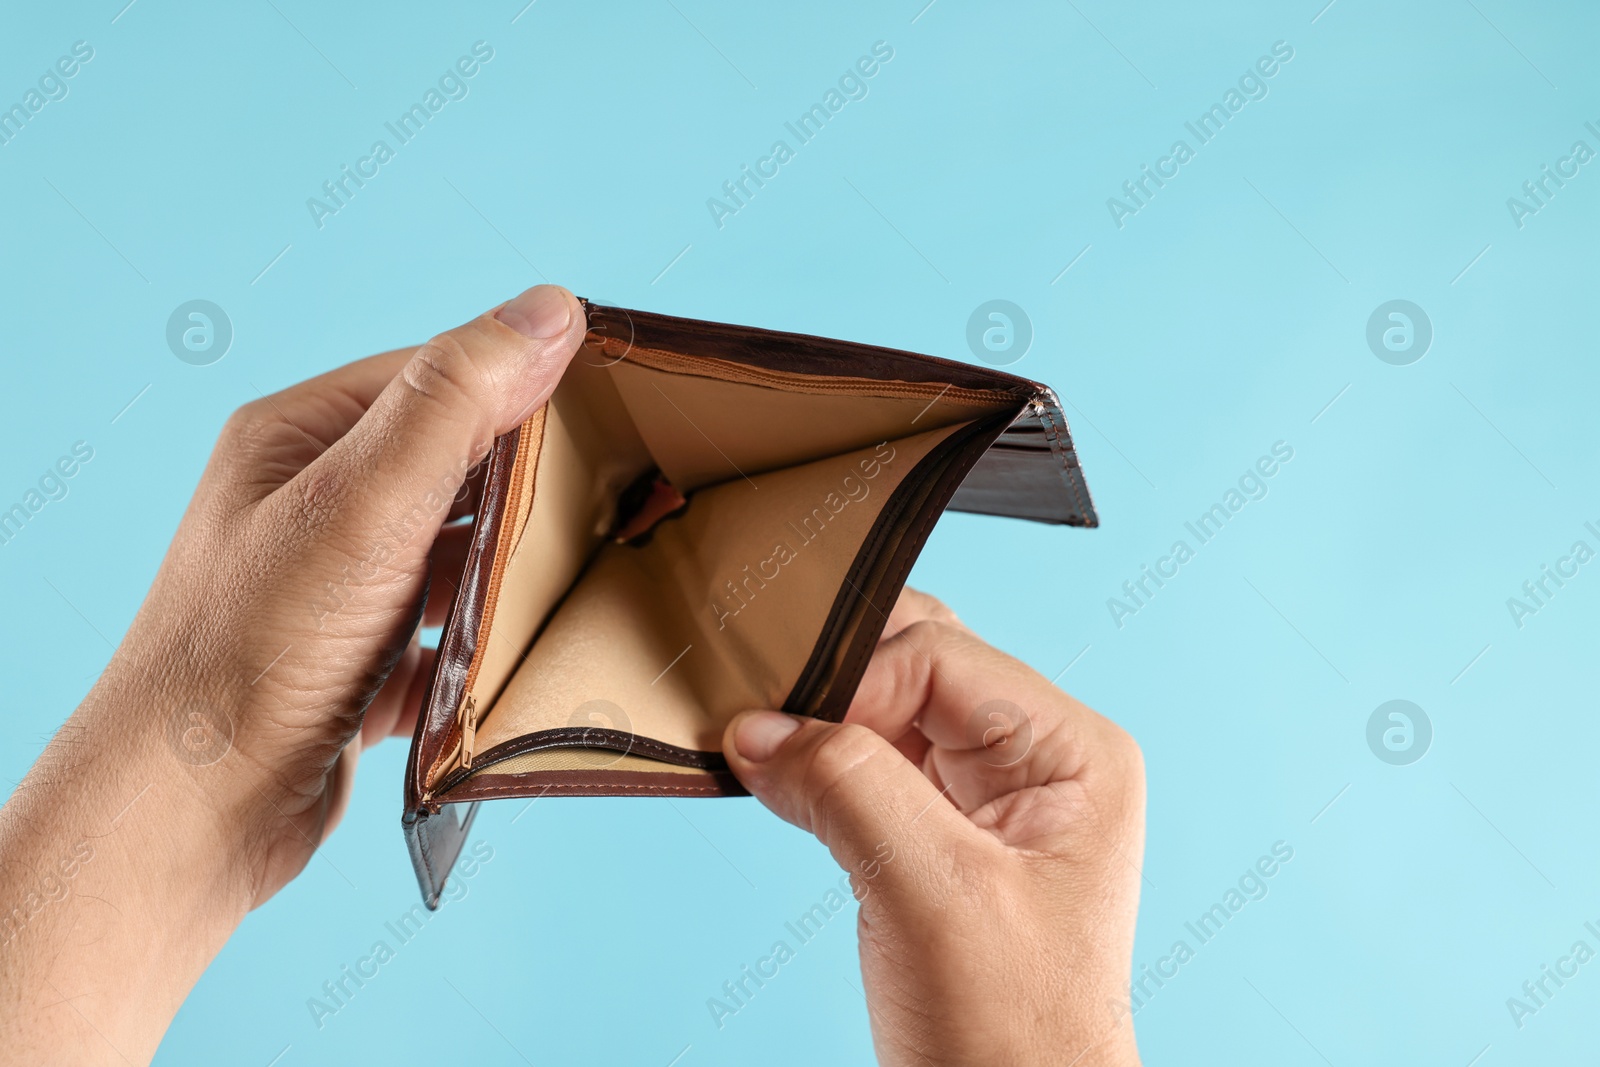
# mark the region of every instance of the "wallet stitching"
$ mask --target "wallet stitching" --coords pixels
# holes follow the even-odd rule
[[[811,365],[819,355],[823,363],[885,362],[898,369],[913,366],[920,369],[939,368],[948,376],[965,376],[976,379],[1016,400],[1024,400],[1044,387],[1041,383],[947,358],[840,339],[683,318],[612,307],[584,301],[591,322],[615,312],[626,318],[631,337],[663,330],[689,335],[712,346],[737,347],[745,358],[703,357],[721,362],[808,376],[827,373],[809,370],[793,371],[776,367],[757,357],[757,346],[770,352],[775,346],[788,355],[788,361]],[[932,378],[871,379],[867,380],[936,381]],[[655,351],[667,351],[645,344],[640,346]]]
[[[1060,433],[1056,429],[1051,413],[1051,405],[1035,402],[1038,407],[1038,414],[1048,442],[1061,464],[1063,479],[1073,499],[1075,513],[1086,520],[1091,512],[1081,493],[1077,478],[1067,460],[1068,455],[1075,456],[1075,450],[1068,444],[1063,446]]]
[[[691,369],[672,369],[654,366],[643,360],[630,360],[643,367],[665,373],[708,378],[713,380],[822,395],[849,395],[880,396],[891,399],[923,399],[931,383],[913,383],[894,380],[859,378],[847,376],[808,375],[779,371],[707,357],[695,357],[608,337],[600,344],[604,352],[608,346],[624,348],[623,359],[636,352],[662,358],[669,362],[690,361]],[[951,387],[937,394],[936,399],[969,400],[973,403],[992,404],[999,401],[1016,401],[1015,394],[999,390],[982,390],[965,387]],[[713,368],[695,369],[693,365],[702,361],[718,363],[756,373],[724,377],[713,372]],[[750,381],[764,376],[772,376],[770,381]],[[829,376],[844,380],[829,382]]]
[[[662,789],[660,785],[647,783],[635,784],[595,782],[591,784],[575,783],[553,784],[548,787],[547,791],[537,795],[557,795],[569,790],[603,789],[608,790],[646,791]],[[519,784],[480,786],[481,793],[475,798],[486,799],[527,796],[527,786]],[[681,793],[702,793],[710,795],[720,795],[726,791],[716,786],[673,785],[670,793],[655,793],[651,794],[666,796]]]
[[[638,784],[622,783],[597,783],[590,785],[575,783],[551,786],[552,792],[570,788],[597,788],[639,791],[655,789],[660,786],[643,783]],[[482,787],[485,795],[497,795],[503,792],[514,792],[524,788],[519,785],[509,785],[507,786],[488,786]],[[696,792],[716,793],[722,791],[716,786],[695,786],[681,785],[672,788]]]

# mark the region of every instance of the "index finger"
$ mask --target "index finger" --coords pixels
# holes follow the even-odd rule
[[[1019,707],[1017,727],[1031,726],[1036,735],[1094,715],[1020,661],[986,643],[961,624],[920,618],[879,644],[845,718],[894,739],[915,726],[937,747],[958,750],[992,747],[1010,734],[995,735],[985,707],[1002,701]]]

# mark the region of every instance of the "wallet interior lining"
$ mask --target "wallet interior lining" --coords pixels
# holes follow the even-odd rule
[[[538,769],[591,770],[585,748],[606,747],[613,732],[655,743],[667,755],[632,753],[622,758],[690,774],[675,751],[718,754],[726,718],[749,706],[782,706],[803,672],[862,544],[902,481],[974,419],[1016,406],[1015,397],[915,383],[809,378],[798,386],[747,372],[720,376],[720,361],[602,346],[583,349],[552,399],[539,430],[520,443],[528,491],[518,499],[493,615],[487,615],[469,688],[477,705],[472,774],[534,773],[524,761],[538,755]],[[657,525],[643,545],[606,542],[622,490],[654,466],[690,498],[687,508]],[[441,762],[430,779],[457,778],[463,769]],[[562,745],[563,731],[583,740]]]
[[[685,511],[660,523],[644,545],[605,543],[553,616],[479,729],[478,744],[488,760],[500,746],[525,737],[535,743],[541,731],[605,727],[692,752],[720,752],[722,728],[738,710],[784,706],[811,655],[849,570],[887,500],[914,466],[964,423],[874,447],[707,487],[693,493]]]

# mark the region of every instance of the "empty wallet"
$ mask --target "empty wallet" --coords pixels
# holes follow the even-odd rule
[[[406,768],[403,827],[426,904],[435,908],[481,800],[554,796],[744,796],[720,752],[725,725],[741,710],[772,708],[835,722],[843,718],[905,580],[938,518],[947,509],[1086,527],[1098,522],[1058,400],[1046,386],[992,369],[868,345],[600,306],[584,301],[590,331],[547,405],[493,444],[465,568],[456,587]]]

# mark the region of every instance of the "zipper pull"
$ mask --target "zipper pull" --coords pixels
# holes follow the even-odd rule
[[[463,769],[471,769],[474,751],[477,720],[477,706],[475,697],[469,693],[465,697],[458,711],[458,718],[461,729],[460,764]]]

